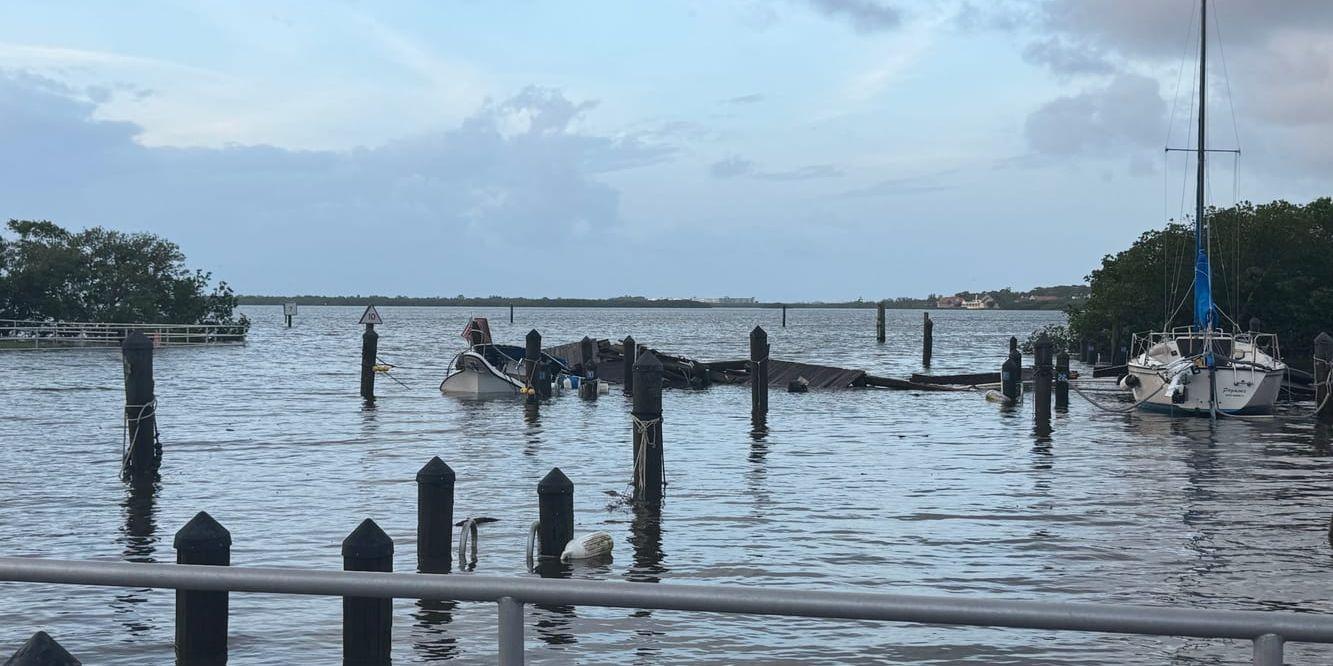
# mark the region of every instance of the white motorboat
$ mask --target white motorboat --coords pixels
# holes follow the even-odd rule
[[[440,391],[446,395],[475,398],[517,396],[526,387],[524,383],[487,359],[486,348],[494,345],[486,345],[479,348],[472,348],[458,354],[451,366],[450,372],[441,382]]]
[[[1205,161],[1208,152],[1205,139],[1207,24],[1207,0],[1201,0],[1201,29],[1200,38],[1199,79],[1198,145],[1194,151],[1197,163],[1195,210],[1195,265],[1193,286],[1194,308],[1193,325],[1164,332],[1135,335],[1122,385],[1131,390],[1139,408],[1187,414],[1205,414],[1262,413],[1271,411],[1276,402],[1287,367],[1281,360],[1276,335],[1253,332],[1228,332],[1221,327],[1222,314],[1213,301],[1210,259],[1210,228],[1205,213]]]
[[[469,348],[459,353],[450,364],[450,370],[440,384],[441,392],[448,395],[467,398],[489,398],[521,395],[532,390],[544,391],[540,384],[560,386],[563,379],[569,374],[569,370],[562,361],[543,352],[531,366],[525,359],[525,348],[521,346],[493,344],[486,318],[472,318],[461,335],[470,342]]]

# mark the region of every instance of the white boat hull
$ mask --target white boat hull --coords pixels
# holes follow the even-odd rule
[[[1219,367],[1215,371],[1217,409],[1226,413],[1265,413],[1271,411],[1277,401],[1284,374],[1282,370],[1264,370],[1246,367]],[[1136,402],[1142,401],[1141,409],[1179,413],[1210,414],[1210,374],[1206,368],[1198,369],[1196,373],[1189,374],[1183,401],[1175,403],[1165,386],[1167,379],[1160,373],[1161,369],[1131,363],[1126,367],[1130,376],[1137,378],[1137,385],[1130,387]]]
[[[459,366],[441,381],[440,390],[446,395],[468,398],[483,398],[513,396],[518,394],[523,384],[495,368],[480,356],[472,352],[465,352],[460,358]]]

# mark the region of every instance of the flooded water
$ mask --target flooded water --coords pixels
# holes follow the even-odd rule
[[[791,310],[783,329],[776,310],[519,309],[513,325],[501,309],[382,308],[380,355],[401,367],[378,381],[379,402],[368,410],[357,397],[361,309],[303,307],[293,329],[282,328],[280,307],[246,307],[255,325],[246,347],[160,350],[155,360],[164,461],[159,485],[133,491],[120,481],[122,378],[117,350],[0,352],[4,386],[0,404],[0,549],[5,555],[173,562],[172,535],[199,510],[206,510],[232,531],[234,565],[341,568],[340,542],[365,516],[375,519],[395,541],[395,570],[415,570],[415,471],[437,454],[458,472],[456,514],[499,518],[481,528],[478,574],[524,576],[525,529],[536,516],[536,483],[556,465],[574,481],[577,531],[607,530],[616,538],[613,561],[568,572],[577,578],[960,595],[998,598],[1183,605],[1204,608],[1333,611],[1327,524],[1333,507],[1333,458],[1307,419],[1208,420],[1102,414],[1075,396],[1049,440],[1034,436],[1030,403],[1006,413],[976,394],[868,390],[772,395],[767,434],[751,433],[748,387],[720,386],[697,392],[666,391],[664,405],[668,495],[659,522],[635,514],[610,496],[625,490],[632,468],[628,403],[618,392],[587,403],[568,392],[542,407],[534,419],[513,401],[466,402],[440,396],[437,388],[468,315],[489,315],[497,340],[517,343],[533,327],[551,344],[630,334],[654,348],[712,360],[745,357],[749,328],[764,325],[776,358],[837,364],[902,378],[920,368],[920,311],[889,311],[889,342],[875,345],[872,310]],[[1249,643],[600,609],[527,608],[528,657],[535,663],[659,663],[774,662],[1192,664],[1249,663]],[[87,664],[170,663],[172,655],[174,592],[0,583],[0,653],[7,654],[38,628],[47,630]],[[341,656],[339,599],[232,594],[231,663],[336,663]],[[494,604],[422,605],[395,601],[394,663],[495,661]],[[1010,337],[1063,318],[1051,312],[935,312],[934,372],[998,370]],[[1291,644],[1291,662],[1331,663],[1333,649]]]

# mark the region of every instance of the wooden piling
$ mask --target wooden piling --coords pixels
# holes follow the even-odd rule
[[[1038,428],[1049,429],[1051,417],[1051,407],[1053,371],[1052,358],[1052,342],[1044,331],[1038,338],[1034,345],[1034,363],[1035,367],[1033,392],[1035,417]]]
[[[1333,423],[1333,400],[1329,400],[1333,390],[1333,338],[1327,332],[1321,332],[1314,340],[1314,379],[1316,392],[1315,403],[1317,408],[1316,417],[1319,422],[1327,424]]]
[[[203,591],[178,589],[176,593],[175,618],[175,647],[178,666],[223,666],[228,660],[228,629],[229,595],[228,591]],[[206,512],[201,511],[175,534],[173,545],[177,552],[177,564],[223,566],[230,566],[231,534]]]
[[[527,402],[536,402],[550,397],[551,390],[546,371],[541,362],[541,334],[533,328],[527,335],[525,341],[525,373],[528,387],[533,390],[527,394]]]
[[[374,389],[375,377],[374,367],[376,363],[377,355],[378,334],[374,331],[374,324],[367,323],[363,337],[360,384],[360,396],[367,401],[375,401]]]
[[[1055,389],[1055,411],[1064,412],[1068,410],[1069,398],[1070,364],[1070,355],[1063,349],[1056,355],[1054,385]]]
[[[876,318],[876,341],[883,344],[886,340],[886,319],[885,302],[882,300],[877,303]]]
[[[626,336],[623,341],[622,351],[623,373],[623,378],[622,389],[625,396],[633,396],[633,366],[636,361],[637,355],[637,346],[636,342],[632,336]]]
[[[514,305],[510,304],[509,307],[509,323],[514,323]]]
[[[343,663],[348,666],[390,665],[392,614],[392,599],[381,598],[343,597]],[[392,572],[393,542],[373,520],[367,518],[342,541],[341,551],[346,571]]]
[[[1021,396],[1022,386],[1022,374],[1021,357],[1016,348],[1016,339],[1011,338],[1011,345],[1009,355],[1002,365],[1001,372],[1001,392],[1010,404],[1016,404]]]
[[[928,368],[930,367],[933,349],[933,322],[928,313],[923,313],[923,336],[922,359],[923,367]]]
[[[787,324],[787,307],[785,304],[780,307],[782,312],[781,323],[782,327],[785,328]]]
[[[556,466],[539,483],[537,489],[539,507],[538,556],[542,558],[559,558],[565,547],[573,538],[574,524],[573,494],[575,484]]]
[[[122,473],[126,478],[146,479],[155,474],[159,466],[161,453],[157,444],[157,430],[155,416],[156,403],[153,370],[153,344],[143,332],[136,330],[128,334],[122,344],[122,353],[124,373],[125,402],[124,415],[128,440],[123,460]]]
[[[417,484],[417,547],[418,571],[422,573],[449,573],[452,565],[452,535],[456,473],[437,455],[429,461],[416,473],[415,480]]]
[[[81,666],[81,662],[62,647],[49,635],[43,631],[38,631],[31,636],[9,659],[4,662],[5,666]]]
[[[770,348],[767,334],[761,326],[757,326],[750,332],[750,353],[749,372],[752,391],[752,415],[766,415],[768,411],[768,394],[769,356]]]
[[[634,501],[652,504],[659,504],[663,495],[664,477],[664,458],[662,416],[662,389],[663,367],[657,356],[648,350],[636,361],[633,370],[635,387],[632,404],[634,472]]]

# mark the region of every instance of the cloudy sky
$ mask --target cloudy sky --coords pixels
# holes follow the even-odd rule
[[[775,300],[871,298],[1080,281],[1099,259],[1181,211],[1186,156],[1162,148],[1188,145],[1197,15],[1193,0],[686,0],[654,2],[481,1],[178,3],[8,2],[0,18],[0,218],[45,218],[72,227],[97,225],[158,233],[179,242],[191,260],[246,293],[381,293],[419,295],[678,296],[743,295]],[[1210,191],[1214,202],[1312,199],[1333,190],[1333,1],[1218,0],[1210,5],[1210,63],[1210,146],[1243,149],[1238,168],[1219,154]]]

